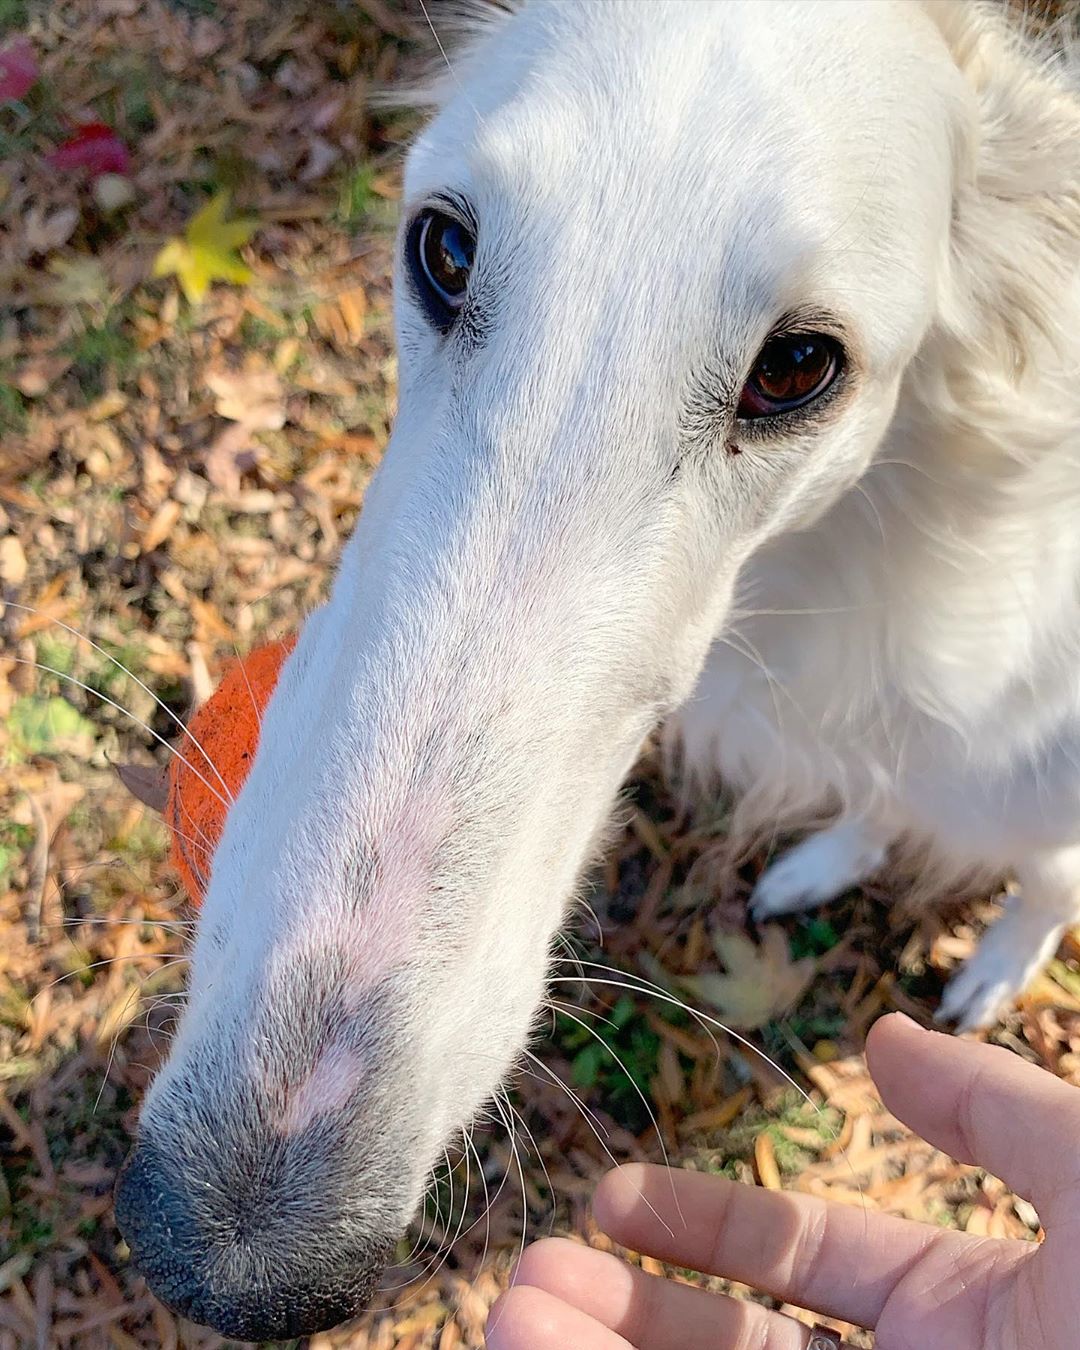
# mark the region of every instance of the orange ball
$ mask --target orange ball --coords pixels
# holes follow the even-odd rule
[[[170,861],[195,904],[201,904],[215,849],[220,839],[230,800],[237,796],[247,776],[258,745],[263,711],[275,686],[284,661],[295,645],[296,635],[258,647],[228,666],[216,691],[194,714],[169,765],[164,817],[171,836]]]

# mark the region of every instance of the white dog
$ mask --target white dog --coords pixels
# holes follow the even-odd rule
[[[416,1206],[432,1164],[517,1061],[542,995],[551,945],[644,737],[674,709],[691,764],[746,789],[741,825],[769,829],[827,808],[837,819],[765,873],[754,903],[762,916],[825,900],[877,868],[893,842],[927,850],[943,871],[1015,871],[1023,891],[949,990],[945,1010],[969,1025],[987,1020],[1046,957],[1079,908],[1080,819],[1080,106],[1065,75],[1008,34],[1001,16],[961,0],[535,0],[480,25],[472,47],[451,58],[406,173],[397,297],[402,386],[398,425],[328,604],[307,624],[267,713],[258,757],[223,834],[193,954],[191,996],[169,1061],[150,1090],[116,1207],[134,1254],[156,1291],[192,1318],[251,1339],[300,1335],[356,1312]]]

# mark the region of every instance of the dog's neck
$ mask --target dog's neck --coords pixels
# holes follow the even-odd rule
[[[1075,701],[1075,672],[1080,662],[1080,400],[1062,377],[1060,351],[1034,353],[1023,373],[975,385],[966,372],[941,368],[927,380],[924,368],[905,388],[892,428],[864,482],[840,510],[862,516],[863,528],[875,536],[886,633],[893,665],[918,703],[973,728],[988,719],[1033,719],[1056,719],[1062,700]],[[933,399],[923,397],[932,381]]]

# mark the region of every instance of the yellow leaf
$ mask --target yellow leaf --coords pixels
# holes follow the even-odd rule
[[[258,221],[252,218],[225,220],[229,194],[222,192],[213,197],[188,223],[183,236],[170,239],[159,252],[153,264],[153,276],[158,277],[175,274],[188,301],[193,304],[200,302],[215,280],[244,283],[251,279],[252,273],[237,255],[236,250],[250,239],[258,227]]]
[[[682,977],[679,982],[691,995],[716,1009],[721,1019],[733,1027],[758,1029],[796,1004],[814,976],[815,962],[809,958],[792,962],[783,929],[774,924],[764,929],[760,947],[741,932],[715,932],[712,942],[726,969],[726,974],[712,973]]]

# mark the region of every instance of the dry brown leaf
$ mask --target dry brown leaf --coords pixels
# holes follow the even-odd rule
[[[18,537],[12,534],[0,540],[0,579],[14,586],[20,586],[25,579],[27,571],[27,561],[24,549]]]
[[[85,797],[87,788],[83,784],[67,782],[55,775],[48,787],[36,794],[37,804],[47,825],[50,839],[74,807]]]
[[[229,494],[239,492],[242,473],[258,463],[258,448],[254,438],[257,432],[280,429],[285,423],[286,413],[280,377],[274,367],[257,354],[250,354],[241,370],[218,368],[208,370],[205,375],[206,384],[215,396],[215,411],[234,424],[220,434],[203,455],[207,476],[216,487]]]
[[[95,1041],[100,1046],[108,1046],[135,1018],[139,1012],[141,1002],[140,985],[132,985],[125,989],[108,1007],[95,1030]]]
[[[15,372],[14,381],[15,386],[26,398],[38,398],[47,393],[72,365],[71,357],[63,355],[49,355],[37,357],[25,363]]]
[[[352,343],[357,344],[363,339],[365,332],[365,318],[367,307],[366,293],[362,287],[358,286],[344,291],[338,295],[337,301]]]
[[[38,255],[49,253],[65,244],[74,232],[79,223],[79,209],[71,205],[45,214],[36,207],[31,208],[24,224],[24,236],[28,242],[32,253]]]
[[[272,366],[258,355],[250,355],[241,370],[231,370],[223,368],[207,370],[205,377],[206,383],[215,397],[215,410],[220,416],[244,426],[251,431],[280,429],[284,425],[286,417],[281,380]]]
[[[255,467],[258,462],[258,452],[249,426],[237,423],[226,428],[203,454],[202,458],[208,480],[218,489],[229,496],[236,496],[240,490],[242,473]]]
[[[159,813],[164,812],[168,789],[167,772],[163,767],[116,763],[114,767],[118,777],[131,794],[143,805]]]
[[[751,1089],[744,1087],[722,1102],[685,1118],[679,1126],[680,1134],[693,1134],[701,1131],[726,1129],[749,1103],[753,1095]]]
[[[182,513],[182,508],[179,502],[168,499],[156,511],[143,534],[139,547],[142,554],[152,552],[167,539],[178,522]]]
[[[755,1140],[754,1152],[756,1169],[761,1184],[768,1189],[777,1190],[782,1189],[782,1181],[773,1143],[768,1131],[762,1131]]]

